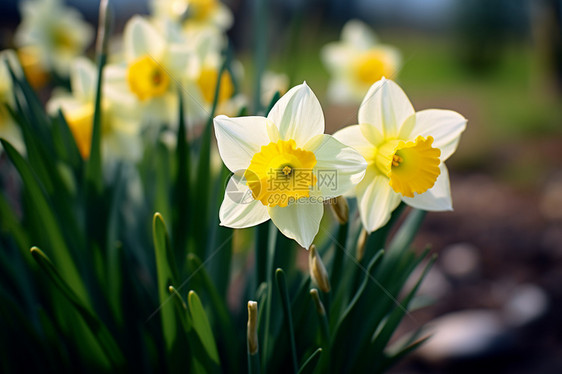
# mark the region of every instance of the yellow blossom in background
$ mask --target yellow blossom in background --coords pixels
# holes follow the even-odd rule
[[[372,232],[385,225],[388,221],[392,212],[401,201],[415,208],[431,211],[452,210],[452,204],[448,172],[444,163],[455,151],[467,121],[463,116],[456,112],[448,110],[430,109],[416,112],[406,95],[398,85],[392,81],[383,78],[370,88],[360,107],[358,116],[359,124],[347,127],[335,133],[334,137],[343,143],[354,148],[364,156],[368,163],[365,178],[354,188],[363,225],[367,231]]]
[[[174,34],[168,34],[140,16],[135,16],[126,23],[123,38],[124,61],[107,66],[105,72],[108,97],[119,101],[127,101],[132,105],[136,106],[145,124],[158,126],[167,124],[173,127],[178,121],[178,90],[184,88],[188,78],[193,79],[199,74],[199,64],[192,46]]]
[[[26,49],[19,53],[26,73],[32,83],[37,83],[36,75],[42,70],[56,72],[59,76],[68,77],[71,62],[85,50],[93,39],[93,28],[85,22],[79,12],[67,6],[60,0],[28,0],[21,2],[20,9],[22,20],[16,32],[14,41],[17,47]]]
[[[54,96],[47,104],[47,110],[51,115],[55,115],[60,108],[70,128],[82,157],[86,160],[90,154],[93,124],[95,92],[96,88],[97,70],[92,62],[84,58],[77,58],[71,67],[71,93],[55,92]],[[135,115],[135,108],[126,102],[121,102],[109,99],[105,92],[102,105],[101,144],[104,160],[123,159],[135,161],[141,158],[142,150],[138,121]]]
[[[311,89],[304,83],[289,90],[274,106],[266,118],[255,116],[231,118],[220,115],[213,120],[220,155],[227,168],[234,174],[229,181],[219,214],[221,225],[234,228],[243,228],[253,226],[271,219],[284,235],[296,241],[304,248],[309,248],[318,232],[324,209],[323,201],[342,194],[349,190],[363,178],[366,165],[365,159],[356,151],[324,133],[324,118],[320,104]]]
[[[25,153],[25,147],[20,129],[11,115],[7,107],[14,108],[14,94],[12,78],[8,70],[7,63],[11,66],[15,74],[21,75],[22,71],[15,53],[13,50],[5,50],[0,52],[0,137],[7,140],[9,142],[21,153]]]
[[[182,31],[182,36],[194,53],[196,61],[196,69],[192,69],[183,87],[185,93],[188,122],[194,124],[199,124],[208,119],[212,108],[220,70],[225,58],[222,53],[226,45],[226,37],[217,30],[207,29],[190,36]],[[247,101],[244,95],[236,92],[236,82],[240,82],[243,78],[244,72],[243,68],[239,61],[233,59],[230,63],[230,69],[226,69],[221,76],[216,110],[215,114],[222,114],[231,116],[237,115]]]
[[[330,74],[331,78],[328,89],[328,98],[335,103],[351,104],[360,102],[372,84],[384,77],[394,78],[400,65],[401,58],[398,50],[391,46],[378,43],[375,34],[367,25],[357,20],[350,20],[343,28],[340,41],[330,43],[323,47],[321,55],[323,62]]]

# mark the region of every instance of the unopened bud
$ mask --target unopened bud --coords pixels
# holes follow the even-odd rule
[[[322,316],[326,314],[324,305],[320,299],[319,293],[317,289],[313,287],[310,291],[310,295],[311,295],[315,305],[317,312],[320,316]]]
[[[313,279],[322,291],[326,293],[330,291],[331,288],[327,271],[318,253],[317,253],[315,245],[311,245],[309,252],[309,269],[311,278]]]
[[[368,237],[368,232],[363,228],[359,237],[357,244],[357,248],[356,257],[358,261],[361,261],[364,255],[366,242]]]
[[[330,200],[330,206],[332,211],[340,224],[344,224],[348,222],[349,208],[346,198],[340,195]]]
[[[257,318],[258,314],[257,307],[257,302],[253,301],[248,301],[248,315],[247,334],[247,338],[248,346],[247,348],[250,355],[255,355],[258,351],[258,347],[257,324]]]

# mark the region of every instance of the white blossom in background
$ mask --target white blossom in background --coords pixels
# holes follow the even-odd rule
[[[158,28],[143,17],[135,16],[126,23],[123,37],[124,61],[108,65],[105,70],[105,83],[107,87],[107,97],[113,100],[126,101],[136,107],[145,125],[153,126],[170,125],[173,129],[178,122],[179,108],[179,90],[185,91],[185,86],[188,81],[194,79],[199,73],[199,62],[195,54],[194,48],[169,29]],[[188,92],[183,92],[186,97]]]
[[[56,91],[47,104],[47,110],[51,115],[55,115],[61,110],[73,135],[81,155],[85,159],[89,158],[92,135],[95,97],[97,76],[97,68],[90,60],[82,57],[76,59],[71,67],[71,93]],[[129,102],[110,99],[105,86],[102,98],[101,148],[104,161],[110,162],[114,159],[136,161],[142,157],[142,144],[140,136],[139,118],[135,116],[136,110]]]
[[[350,20],[343,28],[340,41],[327,44],[321,51],[321,58],[330,75],[330,82],[328,88],[328,98],[335,103],[346,104],[355,104],[360,102],[372,84],[378,81],[383,77],[394,78],[400,66],[401,56],[398,50],[392,46],[379,43],[375,34],[367,25],[357,20]]]
[[[286,74],[282,73],[277,73],[269,70],[264,72],[261,83],[261,102],[263,107],[267,108],[276,92],[279,92],[281,96],[285,94],[288,90],[289,86],[289,78]]]
[[[80,13],[75,9],[65,6],[61,0],[27,0],[20,3],[20,9],[22,20],[16,31],[14,39],[15,45],[19,48],[25,48],[24,59],[33,59],[40,64],[36,68],[40,67],[47,71],[53,71],[60,76],[68,78],[70,66],[73,60],[84,52],[93,39],[93,28],[84,21]],[[24,61],[24,68],[28,61]]]

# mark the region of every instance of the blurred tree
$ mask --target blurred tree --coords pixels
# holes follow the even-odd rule
[[[483,72],[491,70],[499,63],[510,37],[526,31],[525,13],[526,5],[524,1],[501,0],[467,0],[459,2],[458,9],[457,33],[458,39],[458,52],[462,63],[475,72]]]

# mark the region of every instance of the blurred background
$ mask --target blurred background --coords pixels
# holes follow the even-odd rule
[[[457,111],[469,120],[458,150],[448,162],[451,178],[454,212],[429,213],[415,244],[420,251],[428,244],[440,257],[421,289],[430,305],[411,313],[403,329],[411,329],[429,321],[435,335],[425,346],[393,371],[404,373],[492,372],[497,373],[562,373],[562,187],[562,0],[267,0],[267,68],[289,74],[292,85],[306,80],[322,102],[329,134],[346,125],[357,123],[357,106],[329,105],[325,95],[329,76],[320,58],[320,50],[325,44],[339,39],[342,26],[350,19],[360,19],[374,29],[381,42],[397,47],[402,53],[403,65],[395,78],[409,96],[416,110],[440,107]],[[248,93],[253,75],[252,57],[255,40],[252,28],[252,1],[232,0],[226,2],[234,14],[235,22],[228,35],[246,72]],[[19,19],[17,1],[3,0],[0,4],[0,48],[9,48]],[[145,0],[114,0],[117,33],[131,15],[149,11]],[[96,24],[98,0],[67,1],[78,8],[91,23]]]

